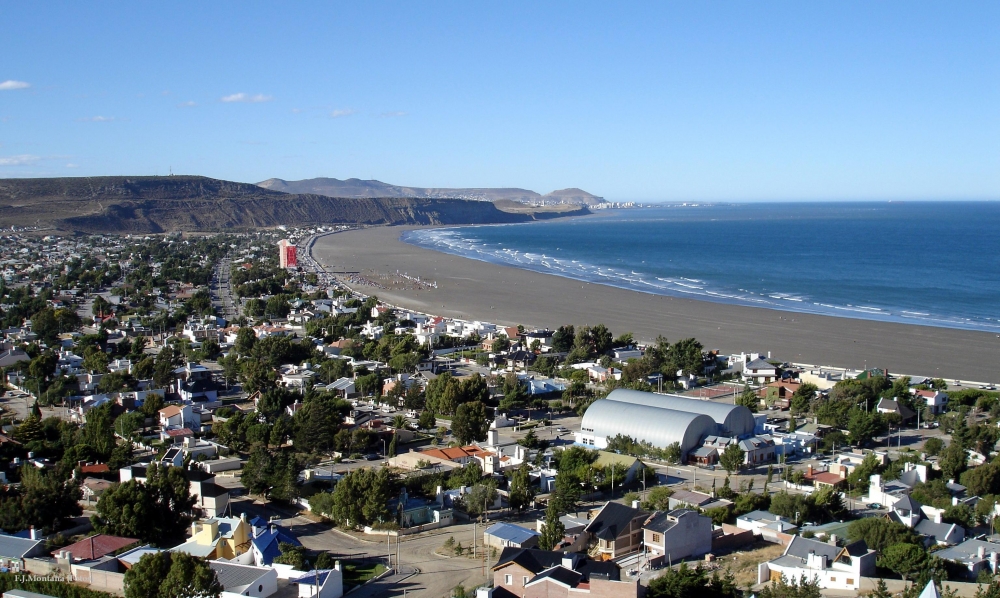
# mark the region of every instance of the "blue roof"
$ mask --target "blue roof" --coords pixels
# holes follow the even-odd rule
[[[271,565],[274,559],[280,555],[280,543],[286,543],[301,547],[301,543],[294,537],[281,528],[273,530],[268,529],[264,531],[251,541],[262,556],[262,563],[266,565]]]
[[[487,529],[486,533],[502,540],[506,540],[515,544],[522,544],[531,538],[540,534],[536,531],[507,523],[497,523]]]

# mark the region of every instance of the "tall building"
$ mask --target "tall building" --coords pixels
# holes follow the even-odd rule
[[[281,268],[292,268],[297,266],[297,249],[294,244],[290,243],[288,239],[283,239],[278,242],[279,254],[279,263]]]

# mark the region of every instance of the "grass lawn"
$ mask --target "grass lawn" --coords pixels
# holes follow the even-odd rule
[[[362,561],[342,561],[343,583],[345,592],[350,588],[360,585],[383,572],[387,569],[385,565],[380,563],[373,563]]]

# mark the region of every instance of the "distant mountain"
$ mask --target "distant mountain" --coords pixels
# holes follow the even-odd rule
[[[257,184],[266,189],[291,193],[306,193],[337,197],[361,198],[388,197],[464,199],[482,201],[490,201],[507,200],[536,205],[559,204],[592,205],[602,203],[604,199],[576,188],[566,189],[542,195],[530,190],[515,188],[426,188],[398,186],[375,180],[320,178],[292,181],[273,178]]]
[[[222,231],[287,225],[330,224],[469,224],[523,222],[531,220],[589,213],[585,208],[561,210],[503,210],[488,202],[450,199],[393,197],[369,198],[338,198],[317,194],[291,194],[254,185],[194,176],[144,177],[93,177],[28,179],[0,179],[0,227],[33,226],[71,231],[149,233],[180,231]]]

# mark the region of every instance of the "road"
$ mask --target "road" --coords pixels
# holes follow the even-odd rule
[[[214,306],[218,308],[223,318],[230,322],[237,320],[241,316],[239,302],[234,301],[232,294],[231,280],[231,258],[227,256],[218,263],[215,267],[212,280],[210,286]]]

